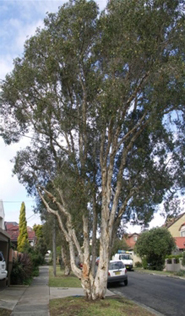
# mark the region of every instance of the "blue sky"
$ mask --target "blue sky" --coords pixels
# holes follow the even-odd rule
[[[56,12],[60,6],[64,4],[67,1],[49,0],[0,0],[0,80],[3,80],[6,74],[10,72],[13,68],[13,60],[17,57],[21,57],[24,50],[24,44],[26,40],[34,34],[37,27],[42,27],[44,18],[46,17],[46,12]],[[0,139],[0,199],[3,200],[6,221],[19,221],[19,213],[22,200],[25,202],[26,208],[27,222],[29,226],[33,226],[36,223],[40,223],[40,218],[39,214],[35,215],[32,210],[32,206],[34,205],[34,200],[27,196],[27,192],[22,185],[20,185],[16,177],[12,177],[12,171],[13,165],[10,161],[15,155],[18,150],[26,146],[28,141],[25,137],[20,143],[6,146],[1,138]],[[107,0],[96,0],[101,10],[105,7]],[[163,220],[162,218],[158,217],[154,223],[161,224]],[[132,227],[129,229],[131,230],[139,232],[140,228]]]

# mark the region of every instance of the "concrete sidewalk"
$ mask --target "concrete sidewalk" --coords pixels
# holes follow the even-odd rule
[[[34,278],[33,283],[29,286],[11,286],[6,288],[2,291],[0,291],[0,308],[12,310],[11,316],[49,316],[49,300],[55,298],[61,298],[71,296],[84,296],[83,288],[62,288],[60,287],[56,288],[48,286],[49,274],[49,270],[48,266],[41,266],[39,270],[40,272],[39,277]],[[114,295],[111,291],[107,290],[106,296],[110,296]]]

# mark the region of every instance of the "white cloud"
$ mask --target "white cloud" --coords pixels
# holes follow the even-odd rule
[[[12,71],[13,67],[13,60],[11,56],[9,55],[5,55],[7,56],[0,56],[0,66],[1,64],[0,71],[0,80],[4,79],[6,74],[10,73]]]
[[[17,151],[21,148],[25,147],[27,144],[27,139],[22,139],[21,143],[15,144],[10,145],[12,146],[5,145],[2,139],[0,138],[1,159],[0,160],[0,199],[3,200],[4,207],[5,213],[5,221],[19,221],[19,214],[20,210],[21,202],[24,201],[26,206],[26,216],[28,220],[28,224],[32,227],[34,223],[40,223],[40,218],[39,214],[35,215],[33,212],[32,208],[35,204],[35,203],[32,197],[28,197],[26,190],[18,181],[17,177],[12,175],[13,163],[9,162],[15,155]]]

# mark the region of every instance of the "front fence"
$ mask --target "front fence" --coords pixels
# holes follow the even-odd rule
[[[181,257],[178,261],[176,258],[173,258],[169,259],[165,259],[165,270],[168,271],[179,272],[177,271],[184,270],[185,272],[185,266],[182,265],[182,259]]]

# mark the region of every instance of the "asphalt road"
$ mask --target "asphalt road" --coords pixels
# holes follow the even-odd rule
[[[124,284],[117,285],[113,284],[109,286],[109,289],[115,293],[123,295],[141,304],[143,304],[166,316],[185,316],[185,280],[177,278],[140,273],[133,271],[128,271],[128,286],[124,286]]]

